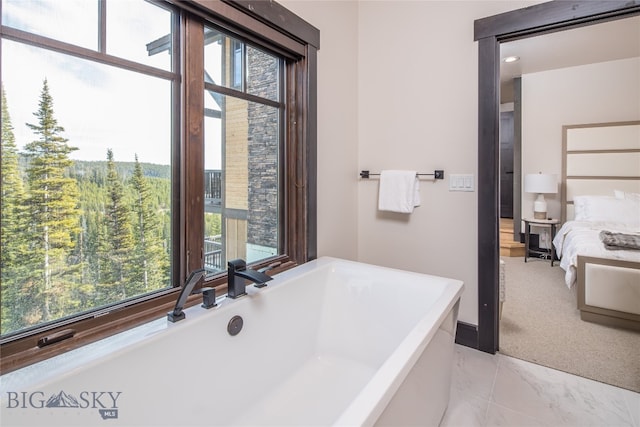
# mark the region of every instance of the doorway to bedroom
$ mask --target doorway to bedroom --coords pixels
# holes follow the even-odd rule
[[[582,321],[576,306],[576,291],[565,284],[565,271],[556,264],[552,267],[549,260],[531,258],[524,262],[524,253],[514,256],[506,254],[501,242],[500,257],[504,264],[504,297],[499,322],[499,351],[510,356],[639,392],[640,388],[640,363],[635,355],[640,347],[640,334],[629,330],[614,328]],[[562,153],[561,147],[549,147],[545,140],[532,137],[533,133],[527,127],[534,123],[527,116],[533,110],[526,103],[533,97],[532,86],[528,86],[530,77],[541,78],[544,73],[573,72],[580,73],[582,68],[605,62],[619,61],[625,58],[591,58],[584,64],[560,64],[560,68],[550,66],[548,59],[540,57],[547,65],[534,66],[528,57],[523,56],[516,75],[510,78],[519,80],[521,100],[503,100],[501,110],[513,110],[516,147],[510,151],[503,142],[503,134],[510,133],[508,119],[500,118],[500,229],[502,242],[503,231],[513,230],[513,241],[520,243],[523,230],[521,219],[533,215],[532,210],[534,195],[521,192],[521,176],[528,173],[561,171]],[[552,50],[563,43],[548,39],[555,36],[571,37],[568,33],[581,30],[571,30],[502,44],[500,53],[506,56],[524,40],[531,45],[542,43],[548,57],[563,58],[562,53]],[[569,116],[563,125],[618,120],[625,118],[603,117],[597,106],[603,101],[592,103],[590,112],[584,107],[589,104],[583,100],[582,105],[572,109],[573,114],[582,110],[586,116]],[[547,196],[550,216],[559,219],[561,194]],[[549,247],[551,238],[541,229],[534,229],[534,246]],[[623,25],[627,19],[583,28],[590,31],[593,27]],[[544,131],[561,134],[562,130],[543,125]],[[617,91],[615,97],[635,96],[627,91]],[[575,36],[582,43],[590,43],[587,35]],[[585,99],[587,89],[575,97]],[[546,114],[555,114],[552,106],[547,108]],[[615,78],[605,83],[614,86]],[[629,38],[618,43],[630,43]],[[607,33],[616,34],[612,27]],[[501,63],[501,74],[506,65]],[[512,170],[511,178],[505,176]],[[588,88],[590,84],[585,81],[584,86]],[[582,79],[574,74],[573,79]],[[547,102],[557,103],[556,99]],[[539,114],[545,114],[544,108]],[[519,138],[522,146],[518,147]],[[512,205],[508,206],[510,197]]]

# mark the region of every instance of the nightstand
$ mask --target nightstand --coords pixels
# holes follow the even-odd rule
[[[561,222],[557,219],[541,219],[525,218],[523,220],[525,224],[525,251],[524,262],[526,262],[530,254],[536,254],[550,256],[552,266],[554,265],[555,253],[555,249],[552,242],[556,234],[557,225]],[[545,250],[536,250],[530,249],[530,231],[531,225],[538,227],[550,227],[551,231],[550,248]]]

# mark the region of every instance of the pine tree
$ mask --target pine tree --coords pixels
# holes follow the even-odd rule
[[[1,305],[0,310],[1,316],[0,321],[2,334],[21,328],[24,307],[21,300],[21,285],[25,277],[25,272],[28,267],[24,261],[24,256],[26,252],[26,241],[23,232],[26,225],[25,221],[24,202],[25,195],[19,168],[19,155],[16,145],[4,87],[2,87],[2,103],[1,158],[1,217],[0,224],[1,246],[0,255]]]
[[[78,190],[76,181],[68,176],[67,170],[74,163],[69,157],[70,153],[78,148],[68,146],[68,140],[60,135],[65,129],[59,126],[53,110],[53,100],[50,94],[47,80],[44,79],[38,110],[33,114],[37,119],[37,124],[26,124],[38,138],[25,146],[25,151],[28,161],[26,172],[28,185],[29,234],[31,246],[30,251],[34,275],[34,294],[30,295],[33,301],[40,301],[40,313],[33,313],[33,321],[47,321],[51,319],[55,308],[56,315],[63,315],[65,310],[61,303],[54,308],[55,301],[65,294],[68,283],[63,280],[69,270],[66,264],[66,257],[74,246],[73,238],[80,230],[79,225]]]
[[[134,232],[136,261],[134,263],[135,272],[131,282],[136,288],[133,292],[140,293],[167,286],[166,282],[168,278],[168,260],[163,249],[162,238],[162,232],[156,211],[153,206],[152,193],[136,154],[135,159],[134,173],[131,182],[134,192],[133,211],[135,216],[134,221]]]
[[[105,303],[114,302],[129,296],[127,290],[127,283],[132,264],[134,243],[130,219],[130,211],[125,201],[123,183],[116,169],[112,149],[107,150],[107,172],[106,183],[108,196],[104,221],[104,226],[101,231],[101,238],[100,259],[102,264],[100,282],[105,291],[103,298]]]

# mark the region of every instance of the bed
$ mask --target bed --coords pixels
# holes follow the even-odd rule
[[[640,330],[640,121],[567,126],[563,127],[563,161],[561,197],[562,224],[553,241],[560,263],[560,267],[565,270],[565,283],[570,288],[576,287],[577,304],[582,320]]]

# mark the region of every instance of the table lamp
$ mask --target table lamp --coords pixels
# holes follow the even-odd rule
[[[557,193],[557,175],[553,174],[545,174],[540,173],[536,174],[529,174],[525,175],[524,184],[524,191],[530,193],[537,193],[538,195],[534,203],[534,219],[547,219],[547,204],[544,198],[544,194],[552,194]]]

